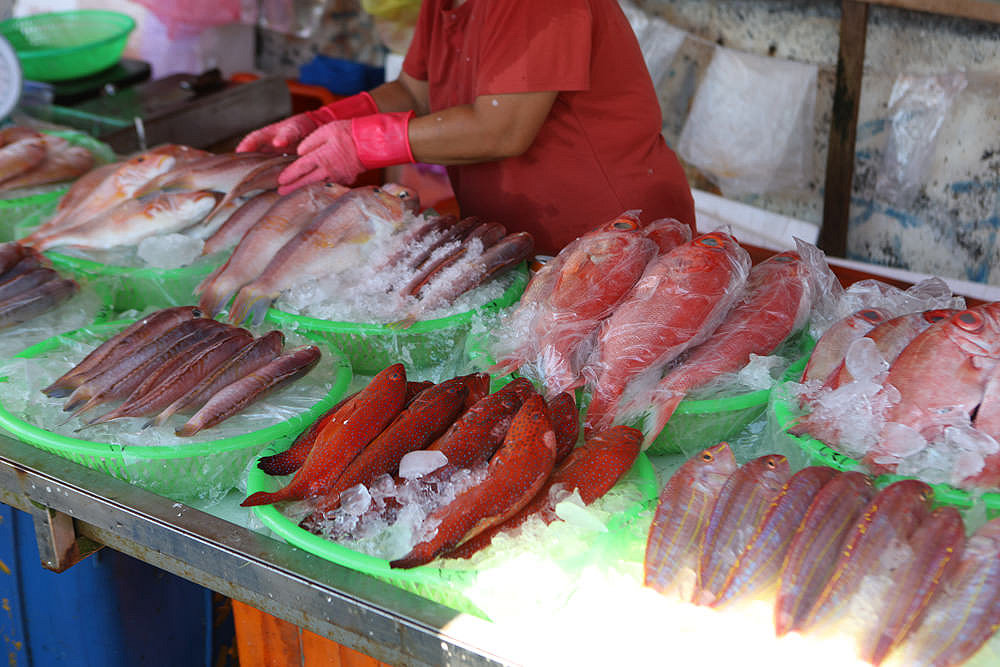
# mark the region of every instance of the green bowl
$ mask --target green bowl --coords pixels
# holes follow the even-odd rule
[[[777,398],[771,402],[771,410],[782,437],[787,438],[792,445],[799,448],[809,459],[811,465],[823,465],[842,471],[855,470],[867,473],[866,467],[860,462],[837,451],[821,441],[806,435],[798,436],[788,432],[795,420],[796,413],[787,399]],[[993,518],[1000,515],[1000,492],[988,492],[976,494],[943,483],[931,484],[936,504],[952,506],[962,510],[983,509],[987,518]],[[875,486],[880,488],[896,481],[910,478],[902,475],[886,474],[875,477]]]
[[[66,182],[44,185],[0,195],[0,243],[18,238],[16,230],[20,223],[37,215],[37,220],[53,214],[61,197],[68,191],[70,184]],[[65,130],[43,130],[43,132],[64,138],[71,144],[86,148],[94,155],[97,166],[115,161],[116,157],[112,149],[107,145],[84,133]]]
[[[234,487],[255,455],[268,443],[280,443],[284,449],[307,426],[342,398],[352,378],[349,363],[336,349],[324,349],[323,354],[332,358],[333,375],[330,390],[309,408],[290,417],[254,431],[234,436],[179,445],[143,446],[92,441],[61,435],[11,412],[6,401],[0,398],[0,427],[24,442],[85,466],[172,498],[218,498]],[[119,320],[92,326],[45,340],[20,352],[14,359],[36,359],[74,343],[105,340],[136,320]],[[280,401],[283,392],[277,392],[273,400]],[[11,382],[11,377],[3,377],[2,382]],[[203,432],[210,437],[211,429]],[[323,366],[319,366],[311,372],[315,373]]]
[[[316,340],[322,340],[343,351],[351,361],[354,372],[361,375],[374,375],[393,363],[404,362],[408,368],[423,369],[435,367],[453,360],[456,350],[465,350],[467,336],[475,317],[489,314],[511,305],[519,299],[529,279],[527,264],[523,263],[515,269],[515,279],[501,296],[476,309],[441,318],[416,322],[405,330],[386,325],[323,320],[289,313],[272,308],[267,311],[266,320],[288,330],[294,330]]]
[[[129,15],[99,9],[37,14],[22,18],[15,18],[0,22],[0,34],[10,42],[20,61],[25,79],[41,81],[58,81],[86,76],[104,70],[119,61],[129,36],[137,25]]]
[[[388,561],[355,551],[301,528],[294,521],[284,516],[275,505],[254,506],[254,511],[265,525],[291,544],[317,556],[363,573],[462,612],[489,619],[487,613],[470,600],[463,590],[472,584],[477,575],[477,570],[434,567],[433,563],[410,569],[392,569]],[[625,528],[658,499],[659,489],[655,471],[645,454],[641,453],[625,479],[633,479],[644,498],[608,523],[608,532],[601,535],[600,544],[620,537]],[[247,480],[248,494],[260,491],[274,491],[282,485],[281,478],[271,477],[253,465]],[[275,443],[261,452],[261,457],[281,452],[288,447]]]

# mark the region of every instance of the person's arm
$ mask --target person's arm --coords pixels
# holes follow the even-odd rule
[[[376,103],[379,112],[398,112],[413,111],[418,115],[423,115],[429,112],[429,94],[427,81],[418,80],[402,71],[397,79],[383,84],[369,91]]]

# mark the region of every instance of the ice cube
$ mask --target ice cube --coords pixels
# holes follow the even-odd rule
[[[884,452],[901,458],[913,455],[927,447],[927,440],[916,430],[904,424],[887,422],[883,431],[883,438],[880,444]]]
[[[876,378],[889,369],[889,365],[878,350],[874,340],[862,336],[851,343],[845,355],[845,365],[847,370],[855,380],[867,379],[871,380]]]
[[[956,448],[962,450],[986,455],[995,453],[1000,450],[1000,446],[995,439],[988,434],[970,425],[961,424],[945,428],[944,435],[945,441]]]
[[[586,530],[597,532],[607,532],[606,525],[587,508],[579,494],[578,490],[574,489],[573,493],[568,496],[563,500],[557,503],[555,507],[555,513],[562,520]]]
[[[174,233],[145,238],[139,243],[137,251],[139,257],[151,267],[170,269],[185,266],[192,263],[201,254],[205,241],[182,234]]]
[[[780,366],[784,362],[780,357],[771,355],[767,356],[761,356],[751,353],[749,361],[738,373],[738,381],[750,388],[756,390],[769,389],[773,383],[772,370]]]
[[[444,453],[438,451],[418,450],[410,452],[403,456],[399,465],[399,475],[405,479],[413,479],[421,477],[447,464],[448,460]]]
[[[359,516],[368,510],[372,503],[372,496],[366,487],[362,484],[358,484],[343,491],[340,495],[341,506],[347,513],[355,516]]]

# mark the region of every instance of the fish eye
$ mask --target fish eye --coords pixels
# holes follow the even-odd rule
[[[138,163],[144,162],[146,158],[143,156],[139,156],[134,160]]]
[[[788,263],[793,261],[793,258],[787,255],[774,255],[771,259],[776,262]]]
[[[717,247],[721,245],[721,240],[716,236],[711,235],[707,235],[700,238],[696,242],[700,245],[708,247]]]
[[[955,315],[953,320],[958,327],[969,332],[976,332],[983,328],[984,323],[981,314],[975,311],[969,310],[965,310]]]
[[[926,311],[923,315],[925,320],[932,323],[935,323],[947,318],[950,314],[949,312],[941,310],[934,310],[930,311]]]
[[[373,192],[374,193],[378,193],[382,191],[382,189],[378,187],[374,187]]]
[[[773,458],[768,458],[766,461],[767,466],[772,469],[776,468],[777,464],[776,460]]]
[[[702,460],[706,462],[710,462],[714,460],[714,455],[709,451],[707,450],[703,452],[701,456]]]
[[[611,224],[611,228],[617,230],[634,230],[638,228],[638,225],[633,221],[625,219],[618,219]]]
[[[203,313],[200,308],[194,308],[192,311],[192,315],[195,317],[200,317],[204,314]]]
[[[869,322],[879,322],[884,319],[882,313],[877,310],[871,309],[865,309],[860,312],[859,315],[861,318]]]

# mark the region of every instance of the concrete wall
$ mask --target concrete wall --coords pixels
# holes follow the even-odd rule
[[[857,143],[857,154],[848,253],[852,258],[948,277],[1000,284],[1000,250],[995,242],[1000,215],[1000,25],[872,6],[870,13]],[[716,44],[751,53],[818,65],[813,178],[803,191],[738,197],[741,201],[816,224],[821,220],[822,196],[840,18],[839,1],[796,2],[776,0],[640,0],[635,3],[649,15],[658,16],[693,35],[682,44],[659,91],[667,140],[676,145],[691,103]],[[891,124],[888,103],[893,85],[899,73],[954,74],[965,70],[967,83],[943,118],[935,143],[916,146],[930,150],[928,169],[910,201],[898,202],[880,181]],[[693,168],[688,173],[694,186],[712,190],[713,184]]]

